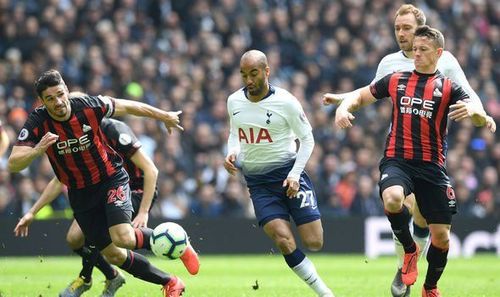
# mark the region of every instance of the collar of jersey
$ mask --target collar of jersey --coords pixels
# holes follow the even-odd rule
[[[269,84],[269,90],[267,94],[259,101],[261,101],[269,97],[275,93],[275,89],[273,85]],[[247,94],[247,87],[244,87],[243,90],[245,96],[249,101]]]

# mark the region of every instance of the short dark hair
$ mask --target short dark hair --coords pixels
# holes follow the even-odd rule
[[[436,48],[444,48],[444,43],[445,45],[443,34],[438,30],[434,28],[424,25],[418,27],[415,32],[415,37],[426,37],[431,40],[432,40]]]
[[[65,83],[61,75],[57,70],[53,69],[52,69],[42,73],[39,77],[35,82],[34,85],[36,94],[41,98],[42,96],[42,92],[48,88],[51,87],[56,86],[60,84],[65,84]]]

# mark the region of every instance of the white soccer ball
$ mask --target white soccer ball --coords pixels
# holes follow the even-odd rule
[[[154,228],[153,232],[150,238],[150,243],[152,252],[157,256],[163,258],[172,259],[170,260],[176,259],[182,256],[188,244],[188,237],[186,231],[178,224],[171,222],[167,222],[161,224]]]

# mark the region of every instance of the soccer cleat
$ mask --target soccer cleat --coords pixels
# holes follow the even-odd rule
[[[191,275],[195,275],[198,273],[200,266],[198,255],[191,245],[192,244],[189,244],[186,249],[182,256],[180,258],[186,268]]]
[[[442,296],[438,288],[437,287],[429,290],[426,290],[425,287],[422,287],[422,297],[440,297]]]
[[[59,293],[59,297],[77,297],[82,295],[83,293],[91,288],[92,284],[91,282],[87,283],[85,283],[84,279],[80,277],[79,277],[73,281],[63,292]]]
[[[171,276],[171,277],[170,281],[166,284],[164,285],[163,289],[164,297],[177,297],[182,296],[182,295],[185,290],[185,286],[182,280],[179,278],[175,276]]]
[[[404,258],[402,269],[402,280],[404,284],[408,286],[413,285],[416,281],[418,274],[418,268],[417,266],[419,251],[420,250],[417,244],[415,244],[415,252],[411,253],[405,253]]]
[[[402,280],[402,275],[401,268],[398,268],[397,272],[393,280],[391,287],[391,292],[393,297],[406,297],[410,296],[411,287],[404,284]]]
[[[115,296],[116,291],[123,285],[125,284],[125,279],[123,275],[118,271],[116,277],[110,280],[106,280],[105,282],[105,286],[103,291],[101,297],[111,297]]]

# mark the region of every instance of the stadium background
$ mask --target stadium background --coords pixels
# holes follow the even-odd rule
[[[319,206],[326,221],[383,215],[376,185],[378,178],[377,163],[381,155],[390,117],[390,103],[377,104],[358,114],[355,127],[345,132],[334,129],[332,120],[335,110],[321,106],[321,95],[326,91],[343,92],[368,84],[374,76],[377,64],[384,55],[397,50],[392,27],[394,12],[404,2],[388,0],[355,0],[335,1],[279,0],[272,1],[200,0],[172,1],[164,0],[38,1],[32,0],[18,1],[0,0],[0,119],[13,144],[29,112],[37,105],[32,86],[37,74],[52,67],[61,71],[70,89],[142,101],[167,110],[182,110],[181,122],[186,131],[167,136],[155,121],[132,118],[124,118],[139,137],[147,153],[151,155],[160,171],[158,186],[160,195],[151,215],[153,221],[181,220],[192,227],[229,218],[247,221],[248,227],[255,223],[248,193],[241,178],[229,177],[223,167],[228,128],[225,98],[240,86],[239,59],[244,50],[255,48],[264,51],[269,57],[272,83],[290,90],[302,103],[314,130],[316,148],[307,166],[317,190]],[[456,56],[487,111],[498,123],[500,119],[500,6],[496,0],[429,1],[410,1],[425,11],[428,25],[441,29],[445,36],[447,49]],[[474,129],[469,122],[451,124],[449,134],[448,171],[451,175],[459,202],[461,219],[481,220],[489,231],[494,231],[500,217],[500,145],[498,133],[492,134],[484,129]],[[11,232],[13,222],[29,209],[54,174],[45,156],[19,174],[9,174],[6,169],[7,154],[0,161],[0,218],[2,235]],[[71,217],[67,199],[62,194],[50,207],[42,211],[41,218]]]

